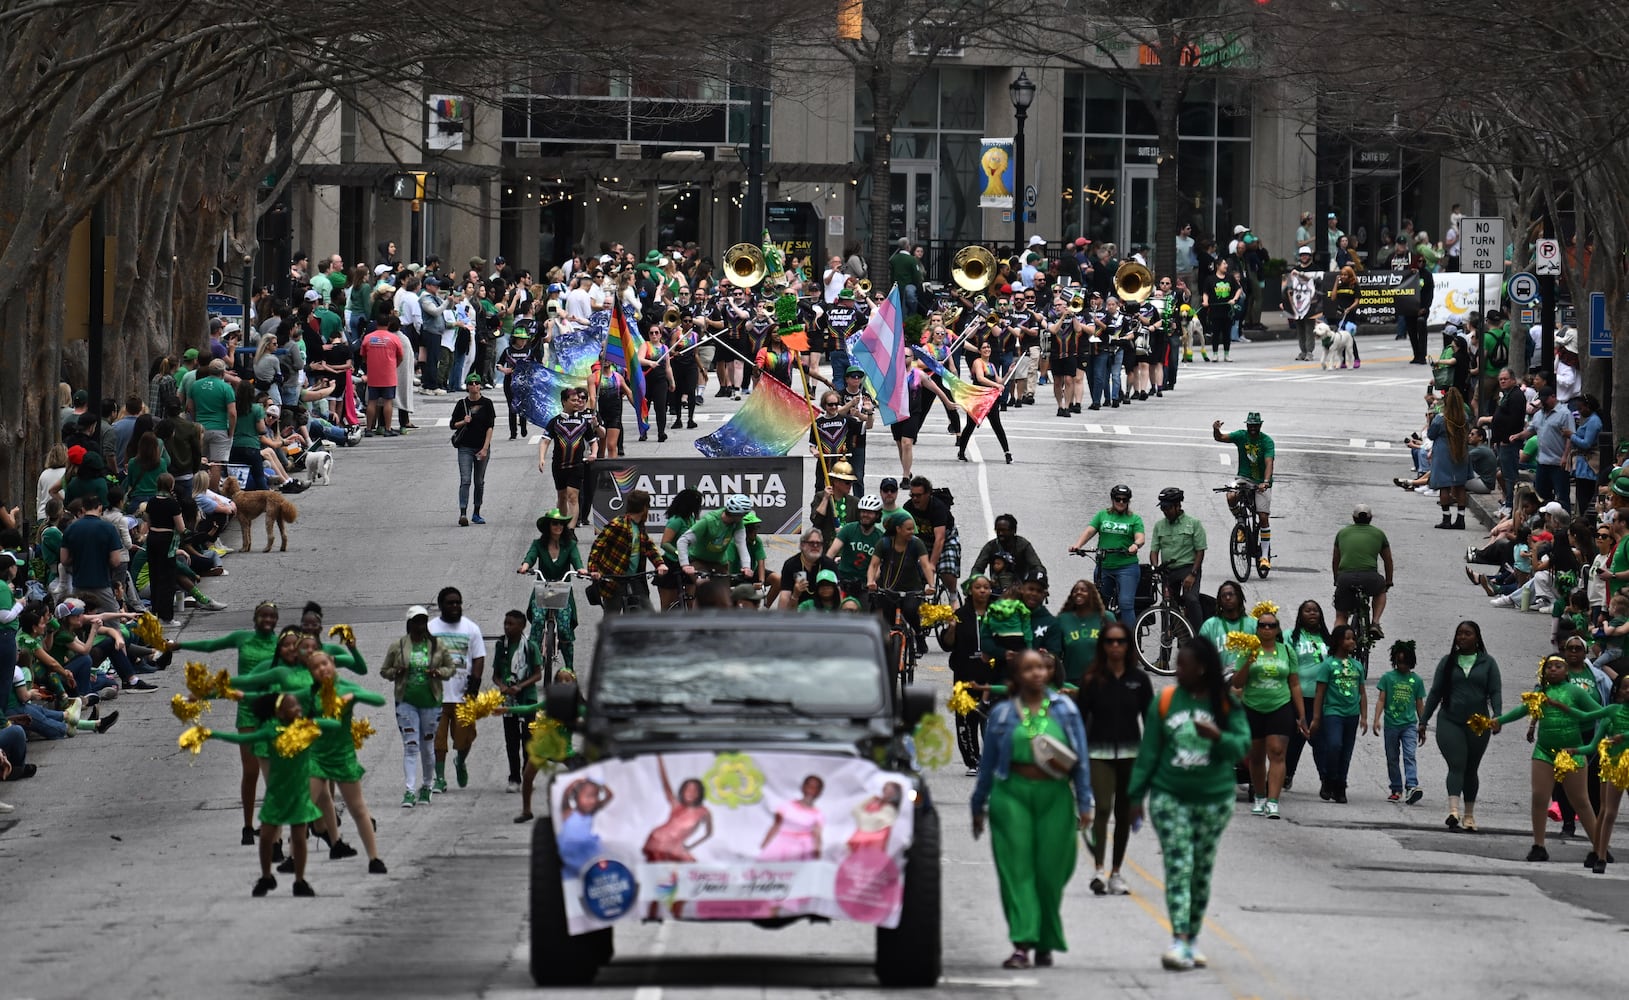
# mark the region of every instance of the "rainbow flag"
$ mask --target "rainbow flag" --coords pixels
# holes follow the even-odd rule
[[[533,361],[523,361],[517,365],[510,381],[510,387],[519,408],[533,426],[541,428],[562,411],[559,396],[562,389],[587,388],[588,373],[575,373],[547,367]]]
[[[706,457],[780,457],[805,440],[815,414],[806,399],[772,376],[764,374],[756,384],[754,390],[734,416],[719,430],[696,440],[695,447]]]
[[[909,419],[909,356],[903,330],[903,312],[899,289],[895,285],[887,300],[874,309],[864,329],[848,338],[847,347],[851,363],[860,367],[876,393],[879,412],[885,426]]]
[[[640,433],[645,434],[649,428],[645,378],[643,368],[638,361],[644,355],[644,342],[628,309],[625,307],[611,310],[610,334],[605,343],[604,364],[622,372],[631,390]]]
[[[919,347],[913,347],[912,351],[928,370],[938,377],[950,398],[963,408],[975,422],[982,422],[998,400],[1002,392],[1001,388],[981,387],[961,379],[942,365],[940,361],[931,354]]]

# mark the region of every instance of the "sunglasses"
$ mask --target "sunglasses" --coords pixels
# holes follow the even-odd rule
[[[1263,628],[1276,630],[1280,627],[1278,623],[1274,622],[1257,622],[1257,628],[1259,629]]]
[[[881,487],[879,492],[888,493],[897,493],[899,488],[895,487]]]
[[[840,403],[833,401],[828,401],[821,404],[826,408],[836,408],[840,406]]]
[[[1127,644],[1128,640],[1124,637],[1111,637],[1100,640],[1104,644],[1109,644],[1122,645]]]

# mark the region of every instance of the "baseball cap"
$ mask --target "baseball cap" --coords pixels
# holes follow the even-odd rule
[[[1236,225],[1233,230],[1233,236],[1239,236],[1249,231],[1248,226],[1242,225]]]
[[[241,333],[241,326],[236,322],[231,322],[226,324],[222,331],[223,338],[234,334]],[[313,295],[317,294],[313,292],[308,294]]]
[[[476,372],[472,372],[467,375],[464,381],[466,385],[474,383],[482,383],[482,376]]]
[[[850,364],[847,368],[845,374],[848,375],[853,375],[857,374],[862,376],[865,374],[865,370],[858,365]]]
[[[1039,235],[1032,235],[1029,239],[1027,245],[1031,247],[1040,246],[1044,246],[1048,241],[1043,237]]]
[[[899,481],[892,477],[888,477],[881,480],[879,484],[879,491],[883,492],[892,491],[898,491],[899,487]]]
[[[305,301],[320,301],[322,297],[318,291],[313,289],[306,291],[304,298]]]
[[[424,606],[420,605],[409,606],[406,612],[405,620],[409,622],[418,617],[429,617],[429,612]]]
[[[183,353],[182,357],[184,361],[189,361],[196,360],[199,356],[199,351],[195,348],[189,348]]]
[[[1354,520],[1361,518],[1372,517],[1372,509],[1367,503],[1360,503],[1355,505],[1352,512],[1352,516]]]
[[[89,394],[87,390],[83,389],[79,389],[74,392],[72,398],[74,404],[79,405],[88,403],[89,399]]]
[[[55,607],[55,615],[57,619],[65,619],[84,612],[86,608],[85,602],[76,598],[69,597]]]
[[[1546,503],[1540,507],[1540,513],[1552,515],[1566,513],[1565,508],[1558,502],[1553,500]]]
[[[1074,247],[1085,247],[1089,241],[1083,237],[1079,237],[1074,242]]]
[[[377,276],[380,276],[390,272],[392,269],[390,265],[386,264],[377,264],[372,272]]]
[[[1038,583],[1044,586],[1049,584],[1049,578],[1045,570],[1037,567],[1032,569],[1025,573],[1022,582],[1027,583]]]
[[[1300,246],[1297,251],[1297,255],[1311,255],[1313,251],[1309,246]]]
[[[428,287],[433,285],[439,287],[440,283],[439,278],[434,275],[430,275],[424,279],[423,284]]]

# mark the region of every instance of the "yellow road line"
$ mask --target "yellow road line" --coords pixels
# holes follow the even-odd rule
[[[1147,899],[1137,893],[1130,893],[1129,898],[1163,929],[1167,934],[1171,933],[1171,926],[1165,914]],[[1225,971],[1211,966],[1210,969],[1233,995],[1234,1000],[1262,1000],[1259,996],[1242,992],[1240,986]],[[1127,859],[1126,863],[1143,878],[1153,881],[1150,877],[1133,863]],[[1159,886],[1159,893],[1163,894],[1163,886]]]
[[[1205,928],[1219,940],[1246,960],[1267,983],[1281,996],[1288,997],[1292,995],[1277,979],[1268,966],[1260,960],[1237,938],[1207,916],[1204,921]],[[1163,895],[1165,887],[1163,882],[1128,858],[1125,863],[1133,872]],[[1163,917],[1155,917],[1169,932],[1169,922]],[[1150,910],[1145,903],[1144,910]]]

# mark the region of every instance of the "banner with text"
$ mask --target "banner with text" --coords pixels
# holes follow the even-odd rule
[[[747,920],[813,915],[892,928],[898,925],[902,904],[905,857],[915,831],[907,778],[860,759],[800,753],[724,753],[686,752],[604,761],[554,777],[550,790],[569,932],[580,934],[611,926],[622,919]]]
[[[1463,322],[1474,312],[1500,308],[1503,285],[1503,276],[1459,273],[1437,273],[1432,275],[1433,291],[1427,322],[1428,326],[1441,326],[1451,319]],[[1420,275],[1388,270],[1372,270],[1358,274],[1358,298],[1353,320],[1360,325],[1394,325],[1398,310],[1418,309]],[[1327,273],[1322,276],[1321,289],[1326,296],[1333,287],[1335,275]]]
[[[802,530],[803,509],[808,501],[805,491],[804,460],[802,456],[774,458],[629,458],[600,460],[593,463],[594,484],[591,522],[597,529],[624,512],[624,495],[637,488],[651,494],[651,511],[646,523],[646,531],[661,534],[667,517],[667,509],[679,492],[692,487],[702,494],[704,511],[718,509],[727,495],[740,493],[752,498],[757,515],[762,519],[760,534],[795,534]]]

